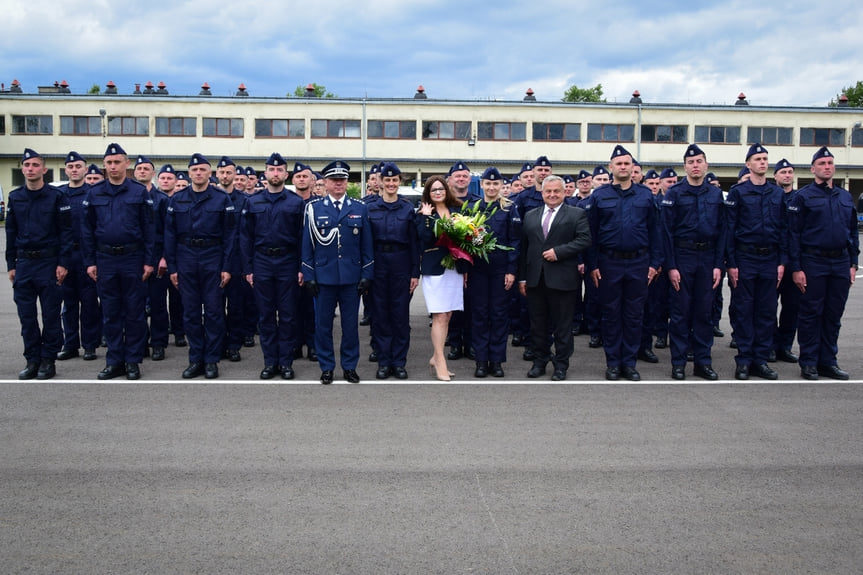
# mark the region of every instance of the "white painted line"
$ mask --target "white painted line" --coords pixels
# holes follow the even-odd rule
[[[596,380],[569,380],[557,382],[546,379],[536,380],[477,380],[473,379],[446,381],[428,380],[364,380],[357,384],[351,384],[345,381],[335,380],[332,385],[354,385],[403,386],[426,385],[444,386],[463,385],[496,386],[527,385],[572,386],[595,385],[613,386],[688,385],[695,386],[718,385],[765,385],[769,386],[786,385],[862,384],[863,378],[844,381],[824,378],[814,381],[799,379],[777,380],[772,381],[768,380],[753,379],[742,381],[734,379],[722,379],[715,381],[693,379],[683,380],[644,380],[640,382]],[[185,386],[222,385],[267,386],[298,385],[322,385],[319,380],[231,380],[227,379],[199,380],[148,380],[144,379],[132,381],[120,378],[106,381],[92,380],[74,380],[53,378],[49,380],[29,380],[7,379],[0,380],[0,384],[38,385],[44,384],[89,385],[179,385]]]

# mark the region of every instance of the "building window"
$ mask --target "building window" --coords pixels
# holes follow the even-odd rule
[[[262,138],[305,138],[305,122],[301,119],[255,119],[255,136]]]
[[[738,126],[695,126],[695,143],[732,143],[739,144],[741,128]]]
[[[311,138],[361,138],[361,120],[327,120],[313,119],[311,122]]]
[[[559,123],[540,123],[534,122],[532,126],[533,136],[533,141],[568,141],[572,142],[581,140],[581,124]]]
[[[5,120],[5,115],[0,115],[0,135],[5,135],[6,131]]]
[[[371,139],[416,139],[416,121],[393,121],[369,120],[367,123],[367,136]]]
[[[800,146],[845,146],[845,129],[829,128],[800,128]]]
[[[60,116],[61,124],[60,135],[90,135],[101,136],[101,118],[98,116]]]
[[[601,142],[630,142],[634,141],[634,125],[630,124],[588,124],[588,141]]]
[[[422,139],[453,140],[469,140],[471,131],[471,122],[435,121],[423,121],[422,126]]]
[[[793,128],[763,127],[749,127],[747,131],[747,143],[750,144],[760,143],[766,145],[792,145],[792,140]]]
[[[156,136],[196,136],[196,119],[192,117],[156,117]]]
[[[479,140],[495,140],[526,141],[526,123],[522,122],[479,122],[478,127],[477,136]]]
[[[108,135],[135,136],[149,136],[149,117],[108,117]]]
[[[230,137],[239,138],[243,137],[244,129],[244,120],[241,118],[203,118],[203,136],[208,137]]]
[[[852,147],[863,147],[863,128],[854,128],[852,131]]]
[[[688,143],[688,125],[642,125],[641,130],[641,142],[670,143]]]
[[[53,116],[18,116],[12,115],[12,134],[53,134]]]

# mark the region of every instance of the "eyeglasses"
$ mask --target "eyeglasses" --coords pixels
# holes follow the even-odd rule
[[[431,187],[430,192],[440,192],[445,193],[447,189],[443,188],[432,188]]]

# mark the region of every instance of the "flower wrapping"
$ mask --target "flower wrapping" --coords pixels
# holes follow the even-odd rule
[[[441,218],[435,222],[435,233],[438,238],[436,245],[444,247],[450,252],[442,260],[442,265],[447,269],[456,269],[456,260],[463,260],[473,265],[474,258],[480,258],[488,262],[488,254],[495,250],[508,250],[512,248],[498,244],[495,236],[485,224],[490,216],[496,211],[497,207],[488,212],[479,210],[480,202],[476,202],[473,208]]]

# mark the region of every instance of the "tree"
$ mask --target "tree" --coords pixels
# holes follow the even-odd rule
[[[574,103],[580,102],[597,103],[606,102],[606,100],[603,96],[603,90],[601,84],[597,84],[594,88],[579,88],[573,84],[565,93],[562,101]]]
[[[96,95],[101,93],[101,89],[99,85],[94,83],[90,88],[88,91],[88,94],[96,94]]]
[[[320,98],[335,98],[336,96],[332,92],[327,92],[325,86],[312,83],[315,91],[315,97]],[[301,85],[296,87],[293,95],[297,97],[306,97],[306,87]]]
[[[836,107],[839,100],[842,94],[845,94],[848,99],[848,107],[863,108],[863,81],[858,81],[855,86],[843,88],[837,96],[835,100],[831,100],[829,104],[830,107]]]

